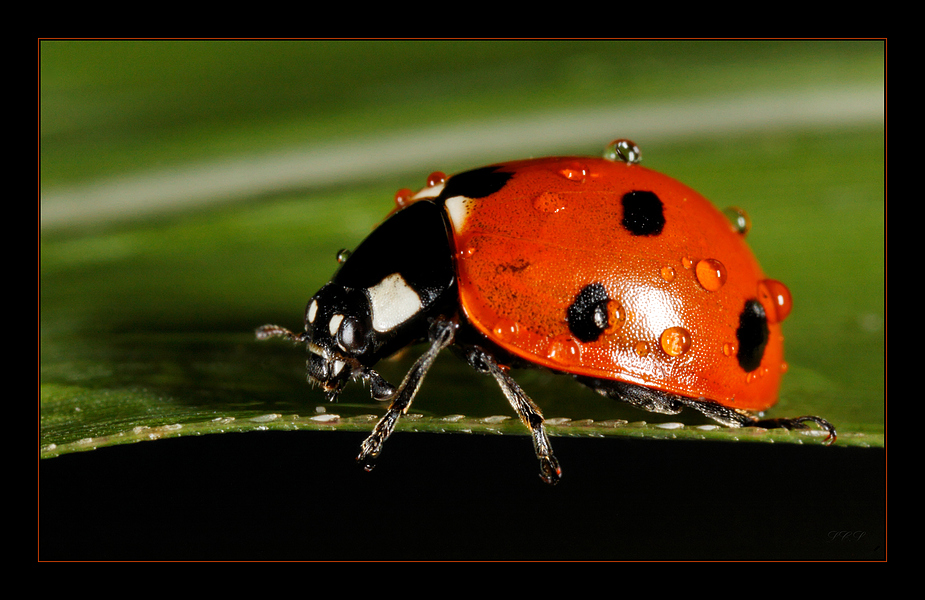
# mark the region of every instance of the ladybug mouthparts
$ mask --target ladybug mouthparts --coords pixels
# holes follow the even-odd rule
[[[266,339],[272,337],[285,337],[295,342],[305,344],[310,354],[306,362],[307,380],[322,387],[329,401],[334,401],[350,380],[362,379],[370,383],[373,397],[379,400],[389,399],[395,388],[369,367],[379,360],[383,342],[382,337],[373,329],[368,297],[361,291],[334,284],[328,283],[308,302],[305,314],[305,332],[298,334],[276,325],[265,325],[256,331],[258,339]]]

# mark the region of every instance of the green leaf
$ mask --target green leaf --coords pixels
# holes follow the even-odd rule
[[[598,154],[611,138],[632,137],[642,148],[645,163],[698,189],[719,206],[738,205],[751,215],[750,243],[767,273],[789,285],[796,305],[784,328],[789,368],[778,405],[767,416],[818,414],[837,424],[840,444],[883,447],[885,398],[885,191],[883,121],[844,108],[884,87],[882,43],[436,42],[77,42],[41,42],[41,131],[42,225],[40,244],[40,456],[47,457],[107,446],[188,435],[266,430],[368,430],[385,409],[355,385],[333,406],[304,382],[304,351],[282,342],[256,342],[253,329],[268,322],[299,329],[305,302],[332,274],[338,249],[354,247],[390,210],[395,189],[421,186],[428,172],[480,166],[492,160],[569,152]],[[602,398],[562,376],[526,371],[515,375],[551,421],[551,434],[823,443],[817,432],[718,430],[693,413],[667,417],[644,413]],[[494,384],[448,353],[435,366],[401,427],[406,430],[526,434]],[[567,134],[577,114],[709,114],[712,105],[738,127],[710,130],[695,121],[629,131],[608,131],[578,143]],[[722,112],[733,106],[772,106],[783,97],[799,112],[811,101],[832,100],[829,118],[804,123],[783,110],[757,123]],[[389,380],[399,380],[417,351],[380,366]],[[531,138],[559,118],[566,124],[559,137]],[[335,184],[325,175],[350,173]],[[293,173],[302,158],[312,168]],[[487,136],[473,142],[463,132]]]

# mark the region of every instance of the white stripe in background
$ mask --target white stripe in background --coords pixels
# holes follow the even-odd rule
[[[720,136],[738,132],[808,127],[813,129],[885,122],[885,93],[882,86],[796,92],[772,96],[758,95],[677,103],[649,103],[637,106],[618,106],[563,110],[489,122],[485,121],[334,143],[256,156],[246,156],[119,177],[71,188],[41,190],[41,228],[47,229],[69,224],[85,224],[140,217],[156,212],[198,207],[238,198],[303,187],[315,187],[351,181],[363,181],[404,173],[440,169],[440,165],[461,163],[471,159],[473,167],[497,161],[546,155],[598,143],[602,148],[615,137],[631,138],[645,148],[645,143],[694,136]]]

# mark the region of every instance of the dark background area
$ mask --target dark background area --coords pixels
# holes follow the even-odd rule
[[[563,481],[554,488],[541,483],[528,437],[396,433],[375,470],[368,474],[352,463],[364,434],[337,432],[261,432],[172,439],[63,456],[41,464],[39,558],[45,560],[101,559],[106,560],[213,560],[882,560],[886,557],[885,452],[879,449],[651,440],[553,438],[564,471]]]

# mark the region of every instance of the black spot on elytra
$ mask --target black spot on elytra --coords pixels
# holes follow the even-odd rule
[[[761,303],[753,299],[746,302],[743,310],[739,316],[739,326],[736,332],[736,336],[739,343],[739,348],[737,356],[740,366],[747,372],[754,371],[760,366],[769,337],[769,330],[765,311]]]
[[[440,195],[441,200],[456,196],[462,196],[470,198],[484,198],[501,190],[507,183],[514,173],[498,172],[499,166],[488,166],[451,176],[447,181],[443,190]]]
[[[665,223],[662,201],[652,192],[648,191],[633,191],[624,195],[622,199],[623,214],[622,225],[627,231],[636,236],[654,236],[660,234]]]
[[[584,287],[576,296],[573,302],[567,309],[567,318],[569,329],[576,338],[583,342],[591,342],[597,340],[609,325],[607,306],[609,298],[604,287],[601,283],[594,283]]]

